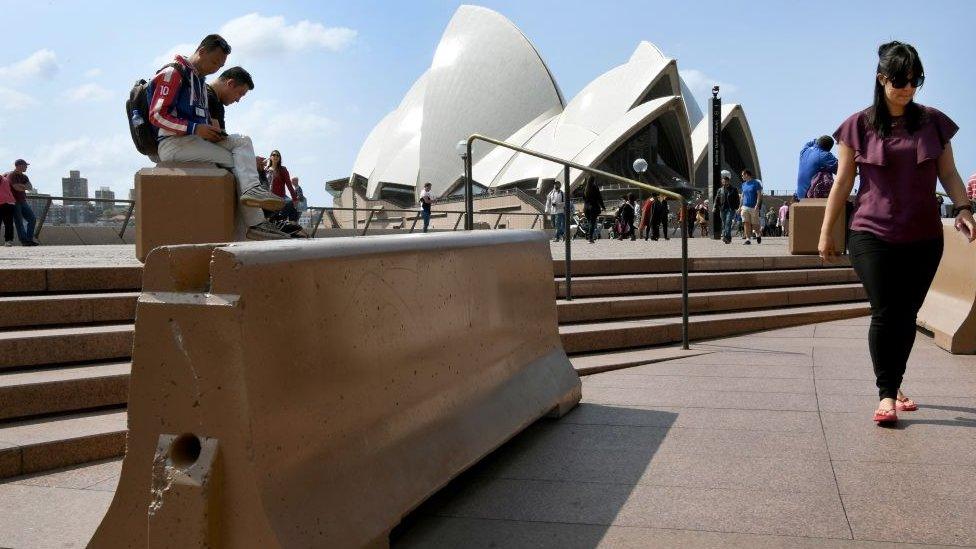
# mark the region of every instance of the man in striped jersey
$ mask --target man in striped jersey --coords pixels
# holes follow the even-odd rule
[[[236,179],[240,206],[237,219],[237,236],[255,240],[282,239],[290,237],[265,219],[261,208],[276,211],[284,206],[283,200],[260,185],[253,145],[249,136],[228,135],[210,115],[205,77],[218,71],[225,63],[231,47],[221,36],[213,34],[205,37],[193,54],[187,58],[177,55],[174,62],[160,70],[147,88],[149,99],[149,122],[157,129],[158,155],[161,161],[200,162],[213,162],[219,166],[233,170]]]

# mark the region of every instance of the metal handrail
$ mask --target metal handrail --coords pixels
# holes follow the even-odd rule
[[[119,239],[123,238],[133,212],[135,204],[135,200],[123,199],[93,198],[79,197],[48,196],[46,195],[42,196],[34,194],[29,194],[27,198],[42,199],[45,201],[44,208],[36,226],[35,232],[35,236],[39,235],[43,227],[51,205],[55,200],[59,200],[63,202],[81,202],[110,203],[115,204],[120,203],[129,205],[125,217],[125,219],[119,232]]]
[[[654,193],[679,200],[681,205],[682,219],[687,219],[687,203],[681,194],[594,168],[563,159],[479,134],[473,134],[466,139],[465,172],[465,202],[466,218],[465,229],[469,230],[473,228],[473,175],[472,148],[475,141],[482,141],[552,162],[563,166],[565,183],[564,196],[564,216],[566,300],[572,300],[571,284],[571,238],[569,234],[569,226],[572,206],[570,198],[572,194],[570,175],[571,168],[607,179],[646,189]],[[688,270],[687,223],[682,223],[682,341],[683,349],[689,349],[688,319]]]

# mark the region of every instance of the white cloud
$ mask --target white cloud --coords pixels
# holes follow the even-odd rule
[[[355,30],[342,27],[326,27],[320,23],[303,20],[289,26],[283,16],[263,16],[257,13],[251,13],[229,21],[221,27],[220,34],[227,39],[234,51],[249,55],[266,55],[284,52],[294,52],[317,48],[338,51],[347,47],[358,34]]]
[[[716,85],[720,86],[721,94],[732,94],[738,91],[738,87],[733,84],[718,81],[712,78],[700,71],[695,69],[683,69],[678,71],[681,77],[696,96],[710,94],[713,86]]]
[[[232,46],[232,56],[236,54],[258,57],[303,51],[316,48],[337,51],[344,49],[356,38],[357,31],[343,27],[326,27],[320,23],[305,20],[289,25],[283,16],[263,16],[257,13],[251,13],[228,21],[218,31]],[[196,50],[196,45],[183,43],[176,46],[154,59],[154,64],[157,68],[172,61],[176,54],[187,56]]]
[[[317,147],[316,140],[333,135],[338,127],[333,120],[320,112],[320,106],[315,103],[308,103],[289,108],[282,107],[278,102],[270,100],[257,100],[238,115],[229,109],[227,115],[228,132],[250,135],[258,150],[278,148],[282,147],[281,142],[294,143],[308,143]]]
[[[87,78],[95,78],[102,75],[103,72],[101,68],[92,68],[85,72],[84,75]]]
[[[140,168],[152,165],[151,161],[137,152],[127,133],[120,133],[113,136],[104,138],[82,137],[54,142],[39,146],[31,154],[23,153],[19,155],[31,161],[30,174],[32,181],[43,192],[60,197],[62,190],[60,184],[61,178],[67,177],[70,170],[79,170],[82,176],[89,179],[89,195],[94,197],[94,190],[102,186],[109,186],[115,191],[117,197],[123,199],[128,198],[128,189],[132,187],[134,175]]]
[[[173,62],[175,55],[182,55],[187,57],[195,51],[196,46],[192,44],[184,43],[173,47],[164,53],[153,59],[153,68],[158,69],[163,66],[172,62]]]
[[[71,89],[64,92],[65,98],[72,102],[82,102],[103,101],[111,98],[113,95],[111,91],[97,84],[89,83]]]
[[[43,49],[35,52],[28,57],[22,60],[6,66],[0,67],[0,79],[7,81],[21,81],[33,78],[51,78],[58,70],[58,66],[56,56],[53,51],[47,49]]]
[[[4,87],[0,87],[0,110],[10,110],[8,111],[22,110],[38,105],[38,101],[29,95],[19,91]]]

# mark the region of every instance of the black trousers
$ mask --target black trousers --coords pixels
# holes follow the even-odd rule
[[[591,209],[585,209],[584,213],[589,225],[590,229],[590,234],[587,236],[590,241],[594,240],[594,237],[598,229],[597,224],[597,220],[600,213],[599,208],[593,208]]]
[[[889,243],[868,232],[851,230],[849,241],[851,261],[870,299],[872,313],[868,342],[880,398],[896,398],[916,336],[916,317],[934,277],[943,253],[943,238],[905,244]]]
[[[655,218],[652,217],[651,223],[652,231],[652,236],[651,238],[655,240],[659,239],[660,235],[659,231],[663,232],[663,235],[666,240],[669,240],[667,222],[667,217]]]
[[[0,204],[0,223],[2,223],[4,228],[4,242],[13,241],[14,227],[14,212],[15,204]]]

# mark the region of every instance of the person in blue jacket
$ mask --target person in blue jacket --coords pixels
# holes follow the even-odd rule
[[[800,153],[799,161],[796,198],[800,200],[806,197],[811,181],[816,174],[825,170],[833,174],[837,174],[838,161],[834,154],[830,152],[834,145],[834,141],[832,137],[824,135],[805,144]]]

